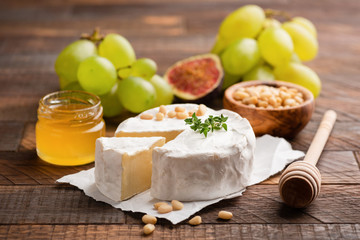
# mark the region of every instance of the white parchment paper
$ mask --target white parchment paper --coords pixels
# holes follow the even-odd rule
[[[160,214],[153,208],[153,204],[159,201],[150,196],[150,191],[148,190],[135,196],[128,200],[120,202],[116,202],[103,195],[96,187],[94,173],[94,168],[65,176],[56,181],[60,183],[68,183],[75,186],[84,191],[87,196],[91,197],[97,201],[101,201],[109,204],[116,208],[119,208],[125,211],[139,212],[149,214],[157,217],[167,219],[174,224],[176,224],[186,219],[203,208],[222,200],[241,196],[245,189],[233,194],[224,197],[206,201],[202,201],[184,202],[184,208],[179,211],[175,211],[165,214]],[[281,138],[273,137],[269,135],[265,135],[256,139],[256,143],[254,169],[251,175],[249,186],[260,182],[279,172],[289,163],[304,156],[303,152],[292,149],[291,145],[285,139]]]

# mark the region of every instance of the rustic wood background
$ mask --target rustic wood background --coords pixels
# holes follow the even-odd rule
[[[176,61],[192,55],[208,52],[212,45],[221,20],[233,10],[245,4],[254,3],[262,7],[283,10],[294,16],[303,16],[312,20],[318,28],[320,47],[318,59],[306,64],[319,74],[323,84],[321,95],[316,101],[315,112],[309,124],[292,142],[294,149],[307,150],[324,111],[330,108],[338,112],[338,120],[318,164],[323,177],[323,185],[319,198],[306,209],[291,209],[281,202],[277,187],[277,176],[255,186],[249,187],[242,197],[224,201],[208,207],[200,212],[204,223],[193,228],[185,222],[174,226],[167,221],[160,220],[154,233],[147,238],[208,239],[221,238],[270,239],[360,239],[360,61],[360,1],[356,0],[293,0],[220,1],[210,0],[179,0],[175,1],[157,0],[152,1],[140,0],[77,0],[59,1],[31,0],[27,1],[1,0],[0,5],[0,239],[53,239],[75,238],[98,239],[113,238],[134,239],[142,237],[141,215],[118,210],[87,197],[77,188],[64,184],[56,184],[55,180],[64,175],[91,168],[94,164],[78,167],[60,167],[49,165],[36,156],[34,127],[38,100],[47,93],[58,90],[58,81],[53,66],[57,55],[66,45],[75,40],[82,32],[90,32],[97,25],[106,33],[115,32],[123,35],[130,40],[139,57],[151,57],[158,63],[160,74]],[[228,210],[234,212],[234,218],[227,222],[216,220],[218,210]],[[123,117],[106,119],[108,126],[107,132],[110,136]]]

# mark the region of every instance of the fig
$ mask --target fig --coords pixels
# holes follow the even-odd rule
[[[193,101],[203,99],[204,97],[217,90],[221,91],[221,87],[223,76],[224,75],[220,60],[218,56],[214,54],[206,54],[202,55],[194,56],[177,62],[166,71],[164,78],[172,87],[174,95],[180,99],[189,101]]]

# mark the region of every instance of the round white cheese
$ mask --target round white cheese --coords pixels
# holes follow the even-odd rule
[[[250,173],[252,169],[255,144],[255,136],[249,123],[246,119],[242,118],[236,113],[226,110],[215,111],[211,110],[211,114],[218,117],[222,114],[228,118],[226,123],[228,127],[227,132],[224,129],[208,133],[207,137],[190,129],[189,125],[183,125],[184,131],[173,140],[167,143],[162,148],[155,148],[153,152],[153,167],[151,191],[151,195],[155,198],[163,200],[177,200],[184,201],[207,200],[225,196],[239,191],[245,187],[248,183]]]

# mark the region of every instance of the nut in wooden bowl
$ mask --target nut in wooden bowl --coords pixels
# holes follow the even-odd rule
[[[305,88],[295,84],[279,81],[248,81],[232,85],[225,92],[223,101],[224,107],[237,113],[248,120],[253,128],[255,135],[260,136],[266,134],[288,138],[293,138],[304,128],[311,118],[314,108],[314,98],[311,92]]]

